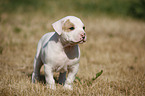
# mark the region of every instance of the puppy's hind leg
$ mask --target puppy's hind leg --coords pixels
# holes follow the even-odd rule
[[[66,78],[66,72],[62,73],[60,73],[59,76],[58,83],[62,85],[64,85]]]
[[[43,64],[39,56],[37,59],[35,56],[34,63],[34,70],[32,74],[32,81],[34,84],[37,79],[39,82],[40,78],[40,71],[41,67]]]
[[[37,51],[36,55],[34,59],[34,70],[32,74],[32,81],[34,84],[37,79],[39,82],[40,78],[40,70],[42,65],[43,65],[40,54],[41,54],[41,43],[39,42],[38,44]]]

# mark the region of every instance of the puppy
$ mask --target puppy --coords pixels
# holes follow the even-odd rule
[[[63,84],[65,89],[73,90],[72,84],[78,71],[79,66],[80,54],[80,50],[78,44],[84,43],[86,40],[85,27],[81,20],[78,18],[74,16],[68,16],[59,20],[52,24],[53,28],[54,28],[55,32],[46,33],[40,40],[38,43],[36,55],[34,59],[34,70],[32,74],[32,81],[34,84],[36,80],[39,80],[40,73],[40,69],[43,64],[44,64],[44,69],[46,82],[49,88],[54,89],[56,89],[54,77],[53,79],[53,72],[60,72],[58,83]],[[66,80],[66,73],[68,70],[68,76]]]

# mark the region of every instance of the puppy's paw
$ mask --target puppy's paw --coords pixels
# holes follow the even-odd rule
[[[33,72],[32,75],[32,83],[36,83],[41,80],[40,79],[39,77],[41,77]]]
[[[64,87],[64,89],[69,90],[73,90],[73,88],[71,84],[65,84]]]

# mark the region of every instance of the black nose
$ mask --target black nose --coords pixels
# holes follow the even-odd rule
[[[85,39],[85,35],[81,38]]]
[[[84,41],[85,38],[85,33],[82,33],[81,36]]]
[[[83,33],[82,36],[83,39],[85,39],[85,33]]]

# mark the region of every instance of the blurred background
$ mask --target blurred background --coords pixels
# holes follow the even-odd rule
[[[67,95],[74,96],[145,96],[145,0],[0,0],[0,95],[3,96],[69,96]],[[53,91],[48,89],[45,85],[44,68],[41,68],[42,81],[41,81],[36,84],[31,84],[31,75],[33,71],[33,61],[35,56],[37,45],[39,40],[45,33],[49,32],[54,31],[51,24],[67,15],[71,15],[79,17],[83,22],[85,26],[86,30],[87,38],[87,42],[83,44],[80,44],[81,54],[80,64],[79,71],[76,77],[74,84],[74,91],[69,91],[63,90],[61,85],[57,84],[57,91]],[[102,74],[98,79],[94,79],[101,70],[103,70]],[[58,77],[58,73],[55,73],[54,76],[57,81]]]
[[[103,0],[1,0],[0,3],[0,13],[31,13],[40,12],[41,14],[45,14],[48,16],[54,16],[62,14],[70,15],[75,14],[81,15],[85,17],[92,16],[105,15],[110,16],[129,17],[141,19],[145,19],[145,0],[107,0],[109,1]]]

